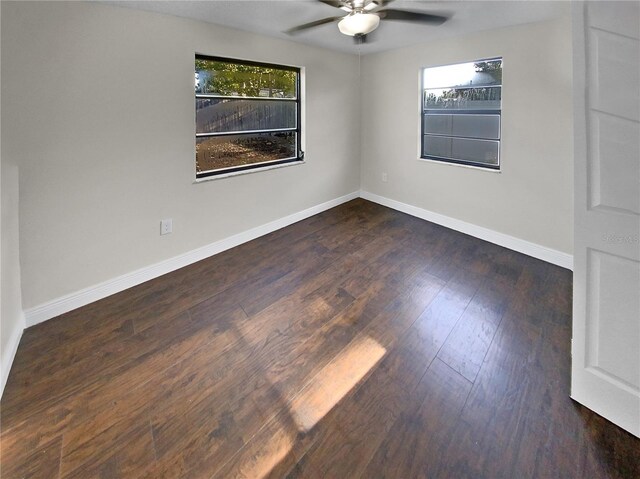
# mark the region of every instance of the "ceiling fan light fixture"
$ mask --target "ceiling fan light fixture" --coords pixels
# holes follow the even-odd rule
[[[378,27],[380,20],[380,16],[370,13],[355,12],[345,17],[338,23],[338,27],[341,33],[350,36],[361,35],[365,35],[373,31]]]

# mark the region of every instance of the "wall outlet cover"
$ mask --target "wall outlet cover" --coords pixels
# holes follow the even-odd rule
[[[164,235],[172,233],[172,219],[164,219],[162,220],[161,221],[161,226],[160,235]]]

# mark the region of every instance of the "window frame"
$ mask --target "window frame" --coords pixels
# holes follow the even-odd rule
[[[421,67],[420,74],[420,142],[419,159],[424,160],[475,168],[497,172],[501,171],[502,116],[502,93],[500,100],[500,109],[462,109],[450,110],[426,109],[424,80],[425,76],[425,69],[452,66],[467,63],[476,63],[500,60],[503,68],[505,60],[501,56],[465,61],[442,65],[437,65]],[[430,134],[430,136],[435,136],[451,138],[470,139],[477,141],[489,141],[498,143],[497,158],[497,165],[492,165],[476,161],[451,158],[424,154],[425,142],[425,122],[428,111],[433,115],[441,114],[454,115],[493,115],[498,116],[498,139],[477,138],[452,135]],[[476,88],[503,87],[503,80],[499,85],[484,85]]]
[[[279,166],[304,163],[304,152],[302,148],[302,68],[294,66],[240,59],[207,55],[195,53],[194,62],[198,60],[213,61],[291,71],[296,72],[296,93],[295,98],[240,96],[195,93],[194,104],[200,98],[243,100],[296,102],[296,128],[261,129],[240,131],[197,133],[197,129],[194,125],[196,143],[199,138],[239,135],[253,135],[263,133],[296,132],[296,156],[282,159],[205,171],[200,173],[196,172],[196,182],[211,179],[234,175],[242,173],[248,173],[272,169]],[[197,125],[197,109],[194,108],[194,120]]]

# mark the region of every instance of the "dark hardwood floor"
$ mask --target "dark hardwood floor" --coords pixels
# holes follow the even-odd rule
[[[23,336],[1,404],[1,477],[92,478],[225,478],[229,477],[352,478],[640,478],[640,441],[570,399],[571,275],[569,271],[362,200],[355,200],[246,244],[27,330]]]

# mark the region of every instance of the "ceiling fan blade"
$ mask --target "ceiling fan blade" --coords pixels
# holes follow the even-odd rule
[[[341,8],[346,5],[344,1],[336,0],[317,0],[320,2],[336,8]]]
[[[373,0],[369,3],[374,4],[378,7],[375,8],[379,8],[384,7],[390,3],[391,3],[395,0]]]
[[[337,17],[330,17],[323,19],[311,22],[294,27],[285,32],[290,35],[298,33],[298,32],[312,28],[341,20],[344,17],[335,16]]]
[[[448,20],[448,17],[420,12],[391,9],[386,9],[375,12],[381,19],[388,20],[393,20],[404,21],[428,24],[437,25],[441,24]]]

